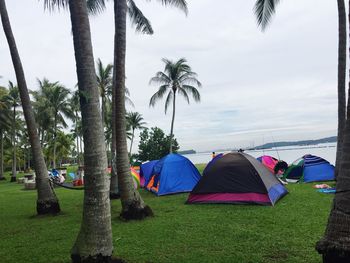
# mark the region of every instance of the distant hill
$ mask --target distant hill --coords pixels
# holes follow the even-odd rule
[[[337,140],[337,136],[331,136],[333,137],[329,137],[315,140],[308,140],[283,142],[268,143],[258,146],[248,149],[251,150],[268,149],[270,148],[277,147],[292,146],[296,146],[315,145],[325,143],[329,143],[336,142]]]
[[[196,152],[196,151],[192,149],[190,150],[178,151],[178,154],[183,154],[181,155],[188,154],[195,154]]]

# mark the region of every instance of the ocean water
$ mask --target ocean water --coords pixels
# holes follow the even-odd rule
[[[298,146],[278,147],[270,149],[264,150],[245,151],[245,153],[249,154],[256,158],[262,155],[269,155],[281,160],[285,161],[289,164],[306,154],[310,154],[315,155],[321,157],[325,159],[334,165],[336,156],[336,143],[328,143],[324,144],[305,146]],[[203,163],[207,163],[211,160],[212,152],[205,152],[201,153],[183,155],[190,159],[194,164]],[[217,154],[220,152],[216,152]]]

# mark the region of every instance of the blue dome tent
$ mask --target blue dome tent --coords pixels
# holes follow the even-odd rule
[[[190,160],[183,156],[178,154],[169,154],[157,162],[154,166],[152,172],[152,177],[147,185],[147,189],[153,192],[158,196],[163,195],[185,192],[190,192],[194,187],[197,183],[201,177],[200,173]]]
[[[153,166],[160,160],[154,160],[146,162],[142,164],[141,163],[140,169],[140,173],[141,187],[146,187],[150,180],[152,176]]]

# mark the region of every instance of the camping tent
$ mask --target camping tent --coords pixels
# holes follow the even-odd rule
[[[265,155],[261,156],[256,159],[263,164],[268,170],[270,170],[271,173],[274,173],[274,169],[276,165],[278,162],[279,161],[275,158],[271,156]]]
[[[153,192],[158,196],[176,193],[185,192],[190,192],[197,183],[201,176],[197,169],[190,160],[183,156],[178,154],[169,154],[164,157],[155,164],[152,171],[152,177],[147,185],[147,189]]]
[[[229,203],[238,204],[250,203],[266,205],[273,205],[282,197],[288,193],[285,188],[271,172],[253,157],[247,154],[235,152],[226,154],[210,165],[203,174],[201,179],[192,191],[189,196],[187,203]]]
[[[140,169],[140,173],[141,187],[146,187],[150,180],[152,176],[152,173],[154,165],[159,161],[157,160],[154,160],[146,162],[142,164],[141,163]]]
[[[323,181],[327,181],[334,180],[334,166],[324,159],[320,157],[308,154],[307,154],[293,162],[288,169],[284,172],[284,178],[290,182],[306,182]]]

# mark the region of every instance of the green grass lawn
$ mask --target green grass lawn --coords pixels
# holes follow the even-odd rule
[[[320,262],[321,258],[314,249],[315,243],[323,235],[333,196],[316,192],[310,184],[287,185],[289,193],[273,207],[250,205],[185,205],[188,194],[183,194],[158,197],[144,190],[140,191],[146,203],[150,205],[155,213],[154,218],[126,223],[119,220],[118,215],[121,208],[119,200],[112,200],[112,220],[115,255],[129,262],[245,262],[308,262]],[[0,262],[24,262],[47,263],[70,262],[70,249],[77,235],[81,220],[83,192],[58,188],[56,190],[63,213],[57,216],[35,216],[36,191],[23,191],[23,185],[7,182],[0,182]]]

